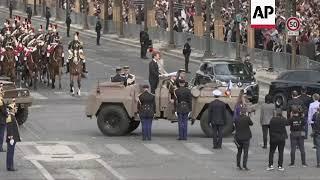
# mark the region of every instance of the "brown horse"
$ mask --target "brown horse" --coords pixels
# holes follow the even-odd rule
[[[77,80],[78,88],[77,95],[81,96],[80,95],[81,83],[81,76],[83,71],[83,67],[82,62],[79,56],[79,52],[76,51],[72,54],[74,54],[73,58],[71,59],[69,63],[70,67],[70,91],[73,97],[75,95],[74,84],[74,78],[78,79]]]
[[[38,75],[37,77],[39,70],[38,62],[39,60],[39,56],[38,56],[36,47],[32,48],[30,48],[25,52],[24,56],[24,60],[26,68],[27,71],[25,75],[26,75],[25,79],[26,85],[27,86],[31,87],[32,86],[35,88],[33,89],[37,89],[37,81]]]
[[[64,55],[63,46],[60,44],[58,44],[54,49],[52,55],[50,55],[49,63],[48,64],[48,68],[51,80],[52,85],[52,89],[56,88],[55,87],[55,80],[56,76],[58,76],[59,84],[59,89],[61,89],[62,88],[61,83],[62,70],[63,66],[63,61]]]
[[[15,54],[13,49],[11,48],[6,48],[6,51],[2,53],[3,59],[2,58],[3,62],[2,60],[1,66],[2,74],[8,77],[10,77],[11,81],[14,82],[16,81],[15,66],[16,62],[15,61]]]

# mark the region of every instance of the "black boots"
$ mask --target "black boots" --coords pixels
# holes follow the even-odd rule
[[[86,65],[87,64],[83,63],[83,73],[88,73],[88,71],[86,69]]]
[[[66,65],[67,70],[66,73],[69,73],[69,62],[67,62]]]

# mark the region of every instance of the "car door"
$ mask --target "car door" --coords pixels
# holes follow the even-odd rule
[[[288,74],[286,77],[284,77],[287,83],[284,82],[285,85],[286,83],[286,89],[288,96],[289,94],[289,98],[291,97],[291,93],[295,90],[296,92],[297,90],[299,94],[301,90],[302,85],[308,87],[310,84],[309,76],[308,72],[304,71],[293,71],[289,73]]]
[[[308,74],[308,79],[309,77],[308,82],[309,82],[307,86],[306,85],[307,89],[307,93],[310,95],[313,95],[314,93],[318,93],[319,95],[320,91],[320,72],[316,71],[310,71]]]

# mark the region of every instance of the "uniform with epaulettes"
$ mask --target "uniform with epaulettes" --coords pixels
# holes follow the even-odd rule
[[[138,98],[139,98],[138,105],[138,110],[139,116],[141,120],[142,124],[142,128],[143,140],[151,140],[151,130],[152,122],[154,115],[156,111],[155,96],[149,92],[148,91],[149,86],[145,85],[142,87],[144,88],[144,92],[139,95]]]
[[[178,118],[179,134],[179,140],[187,140],[187,134],[188,118],[188,114],[191,112],[192,108],[192,97],[191,90],[185,87],[185,81],[181,79],[179,81],[179,85],[180,87],[173,92],[175,92],[176,102],[176,110]]]
[[[128,72],[125,72],[121,75],[125,78],[124,85],[127,86],[135,84],[135,75],[129,73],[129,68],[130,70],[129,66],[125,66],[124,65],[123,70]]]

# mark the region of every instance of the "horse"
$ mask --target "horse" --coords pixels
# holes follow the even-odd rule
[[[24,60],[26,69],[25,80],[26,80],[25,82],[27,87],[29,86],[30,88],[33,84],[33,86],[36,91],[37,87],[37,82],[38,66],[38,62],[39,58],[36,52],[36,47],[32,47],[34,48],[26,48],[24,56]]]
[[[60,44],[59,44],[55,47],[54,48],[52,54],[49,54],[50,57],[49,58],[48,68],[51,80],[52,85],[52,89],[56,88],[55,87],[55,80],[56,76],[58,76],[59,84],[59,89],[61,89],[62,88],[61,83],[62,70],[63,66],[63,61],[64,55],[63,46]]]
[[[13,48],[6,48],[6,49],[3,53],[2,51],[1,64],[1,70],[2,74],[10,78],[11,81],[14,82],[16,81],[15,66],[15,53]]]
[[[77,78],[78,89],[77,94],[78,95],[80,96],[81,82],[81,78],[83,70],[83,67],[81,58],[79,56],[79,52],[75,50],[74,54],[73,52],[73,57],[70,61],[69,63],[70,69],[70,91],[73,97],[75,95],[74,84],[74,78]]]

